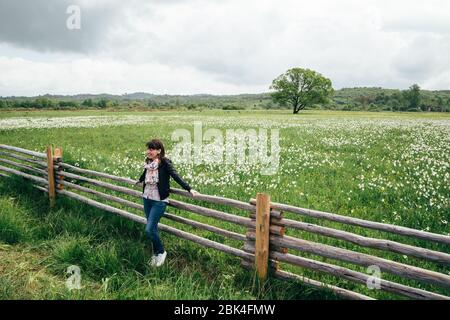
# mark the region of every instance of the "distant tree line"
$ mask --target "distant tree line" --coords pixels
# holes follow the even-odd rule
[[[194,102],[180,102],[178,99],[160,102],[150,99],[128,100],[112,100],[104,98],[98,99],[70,100],[59,100],[42,97],[36,98],[0,98],[0,109],[39,109],[66,110],[89,109],[121,109],[144,110],[160,109],[162,110],[183,108],[189,110],[215,109],[232,110],[241,110],[246,109],[246,105],[236,101],[229,103],[222,101]],[[254,103],[252,107],[258,107]]]
[[[166,110],[179,109],[200,111],[206,109],[238,110],[247,109],[268,109],[272,110],[281,109],[293,109],[291,104],[282,105],[273,100],[270,93],[219,96],[208,95],[198,95],[184,96],[140,94],[144,98],[139,98],[132,94],[128,95],[86,95],[81,97],[77,96],[53,96],[49,95],[36,97],[0,97],[0,110],[11,109],[35,109],[42,110],[46,109],[65,110],[90,109],[135,110]],[[336,90],[327,102],[317,100],[305,109],[357,110],[374,111],[417,111],[450,112],[450,90],[433,91],[423,90],[416,84],[406,90],[400,90],[377,88],[345,88]]]
[[[416,83],[406,90],[393,90],[378,88],[364,88],[342,89],[337,92],[332,102],[325,107],[333,109],[352,110],[383,111],[405,111],[450,112],[450,91],[428,91],[422,90]]]
[[[60,110],[83,109],[102,109],[118,107],[119,105],[118,101],[113,101],[105,99],[102,99],[95,101],[91,99],[87,99],[81,102],[76,100],[59,100],[51,99],[44,97],[39,97],[34,99],[20,98],[4,98],[0,99],[0,109],[51,109]]]

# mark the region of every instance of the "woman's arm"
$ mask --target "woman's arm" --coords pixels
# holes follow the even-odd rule
[[[139,185],[144,182],[145,176],[146,169],[145,171],[145,168],[139,179],[133,184],[138,185]]]
[[[190,186],[187,182],[183,180],[174,167],[172,163],[169,159],[166,159],[167,168],[170,175],[182,188],[189,192],[191,191],[191,187]]]
[[[146,169],[144,169],[144,170],[140,177],[138,181],[141,182],[143,182],[145,178],[145,173]]]

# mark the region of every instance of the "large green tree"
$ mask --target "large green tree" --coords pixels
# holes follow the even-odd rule
[[[309,106],[320,103],[327,103],[330,97],[334,92],[331,80],[312,70],[299,68],[293,68],[288,70],[283,74],[274,79],[270,88],[276,91],[270,93],[274,102],[284,105],[291,105],[293,109],[293,113],[296,114],[301,110]]]

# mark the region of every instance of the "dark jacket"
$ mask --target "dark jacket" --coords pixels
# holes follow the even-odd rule
[[[172,177],[181,187],[187,191],[192,190],[188,183],[184,181],[173,166],[172,162],[167,158],[162,158],[160,164],[158,168],[159,182],[157,183],[158,191],[160,195],[160,199],[163,200],[169,196],[170,188],[170,177]],[[145,189],[145,177],[147,169],[145,169],[139,179],[139,182],[143,182],[143,193]]]

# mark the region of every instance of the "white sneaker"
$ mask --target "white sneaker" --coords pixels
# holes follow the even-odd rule
[[[152,257],[150,261],[150,264],[152,267],[156,266],[157,259],[156,261],[157,255],[152,255]]]
[[[167,255],[167,251],[163,251],[165,252],[161,254],[158,254],[156,257],[156,267],[160,267],[162,264],[163,266],[163,264],[165,260]]]

